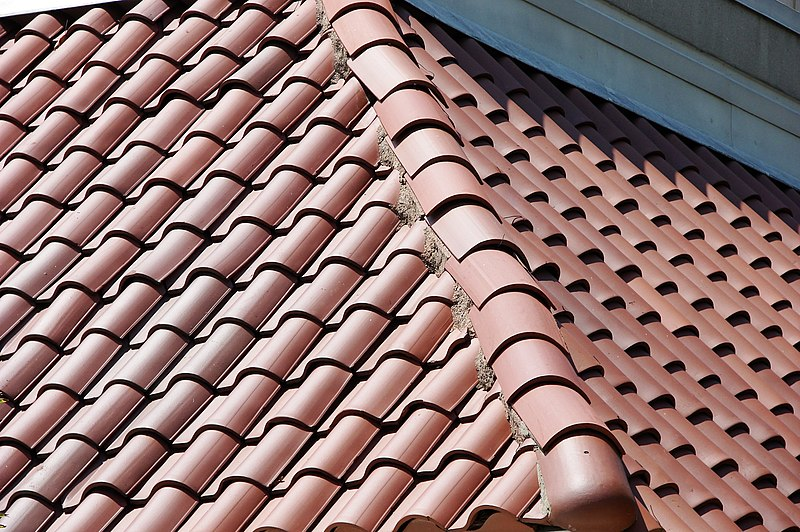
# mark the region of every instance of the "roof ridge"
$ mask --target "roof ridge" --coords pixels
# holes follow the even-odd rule
[[[402,37],[399,18],[387,0],[321,0],[329,20],[349,55],[352,72],[377,100],[375,109],[400,162],[407,171],[410,190],[417,198],[427,223],[452,254],[445,267],[475,304],[469,313],[487,358],[512,408],[517,412],[540,446],[536,473],[541,477],[541,497],[533,511],[534,521],[572,529],[625,529],[635,520],[636,504],[626,478],[616,440],[594,411],[581,390],[580,380],[568,359],[569,354],[546,298],[518,257],[522,255],[504,230],[509,226],[499,218],[482,192],[483,185],[463,152],[461,140],[435,96],[437,89],[417,64]],[[403,102],[410,98],[431,113],[427,116],[409,115]],[[555,402],[563,413],[556,421],[537,412]],[[444,182],[461,184],[462,191],[441,186]],[[442,171],[449,174],[447,181],[441,178]],[[465,275],[465,270],[482,275]],[[539,330],[531,331],[533,321]]]

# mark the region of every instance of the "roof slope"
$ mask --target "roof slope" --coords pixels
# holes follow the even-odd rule
[[[0,59],[0,210],[0,392],[0,508],[10,529],[97,530],[196,530],[421,527],[509,529],[524,523],[583,529],[790,529],[800,523],[800,474],[798,270],[800,198],[797,192],[512,61],[387,1],[202,0],[189,6],[147,0],[125,14],[94,8],[73,23],[43,14],[18,31],[6,20]]]

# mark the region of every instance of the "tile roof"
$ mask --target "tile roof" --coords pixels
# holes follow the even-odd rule
[[[514,61],[387,0],[201,0],[189,5],[147,0],[131,8],[90,8],[75,22],[44,13],[22,28],[3,19],[0,60],[0,361],[0,509],[10,530],[86,530],[385,529],[437,527],[511,530],[523,523],[574,529],[684,530],[795,529],[800,522],[799,321],[800,194],[768,178]]]

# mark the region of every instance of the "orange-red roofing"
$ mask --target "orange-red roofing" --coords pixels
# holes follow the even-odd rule
[[[387,0],[203,0],[189,4],[147,0],[86,10],[76,21],[56,13],[2,21],[0,68],[0,392],[0,507],[9,530],[186,530],[491,528],[502,530],[541,524],[580,529],[684,530],[795,529],[800,522],[799,321],[800,196],[796,191],[527,67]]]

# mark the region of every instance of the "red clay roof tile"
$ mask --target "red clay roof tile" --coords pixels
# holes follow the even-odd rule
[[[800,205],[797,192],[505,57],[420,15],[382,1],[201,1],[187,8],[155,0],[141,3],[126,14],[94,7],[65,28],[58,16],[41,15],[9,39],[1,55],[0,149],[7,153],[0,177],[0,391],[8,401],[0,405],[0,504],[4,522],[39,529],[168,528],[393,529],[421,520],[443,528],[509,527],[520,522],[581,529],[721,529],[762,525],[775,530],[798,525],[800,439],[796,318]],[[332,25],[322,36],[314,15],[321,8]]]

